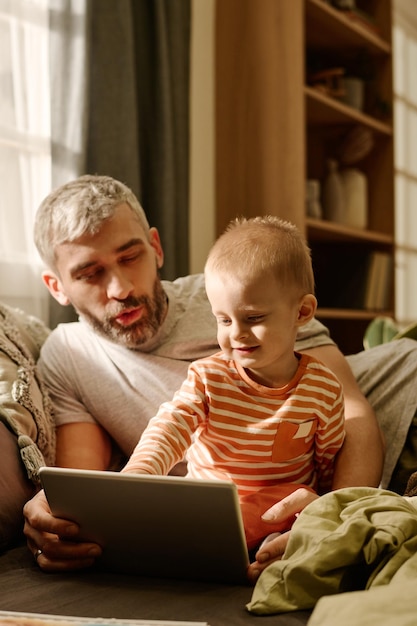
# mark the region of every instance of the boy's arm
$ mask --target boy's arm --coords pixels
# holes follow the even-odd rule
[[[167,403],[162,405],[157,415],[151,419],[125,466],[121,469],[121,473],[132,473],[164,475],[168,474],[172,468],[183,459],[186,451],[191,444],[192,431],[187,429],[185,425],[186,420],[182,421],[176,418],[176,413],[172,404]]]

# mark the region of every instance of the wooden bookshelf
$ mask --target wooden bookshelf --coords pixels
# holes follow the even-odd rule
[[[304,233],[312,249],[318,293],[326,294],[322,306],[319,299],[318,316],[328,327],[344,353],[356,352],[362,348],[362,337],[368,323],[378,314],[394,316],[394,180],[392,102],[391,0],[355,0],[360,15],[352,16],[322,0],[217,0],[216,11],[216,213],[217,233],[222,232],[228,221],[237,215],[275,214],[295,222]],[[368,191],[368,212],[366,228],[356,228],[327,220],[307,217],[305,205],[306,179],[325,180],[327,158],[338,156],[339,149],[352,129],[365,129],[372,139],[371,151],[353,165],[366,176]],[[369,268],[374,257],[383,257],[388,267],[382,307],[368,308],[359,297],[351,298],[347,307],[344,295],[347,277],[338,279],[337,272],[329,272],[327,267],[353,269],[355,257],[361,257]],[[311,83],[312,67],[350,67],[356,58],[358,71],[368,70],[365,80],[365,104],[361,111]],[[363,291],[367,272],[358,270],[357,283]]]

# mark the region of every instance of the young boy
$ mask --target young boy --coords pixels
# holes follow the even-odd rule
[[[297,227],[274,217],[235,220],[211,248],[205,267],[206,292],[218,325],[217,336],[221,351],[210,357],[196,361],[189,366],[188,377],[171,402],[164,403],[147,427],[123,471],[135,473],[165,474],[187,454],[188,476],[195,478],[232,480],[237,486],[249,550],[255,547],[272,531],[287,531],[293,520],[275,528],[263,523],[260,516],[270,505],[303,485],[322,493],[330,488],[335,457],[344,440],[344,417],[341,385],[330,370],[314,358],[293,352],[298,329],[314,317],[317,305],[310,252]]]

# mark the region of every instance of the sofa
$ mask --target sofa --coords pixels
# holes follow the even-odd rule
[[[240,626],[259,623],[263,626],[332,626],[336,622],[341,626],[364,626],[370,624],[404,626],[414,623],[417,612],[417,597],[413,591],[417,578],[417,473],[412,476],[408,498],[386,489],[353,488],[327,494],[307,507],[294,524],[285,559],[272,564],[262,575],[255,587],[138,577],[104,572],[93,569],[69,573],[45,573],[39,569],[24,541],[22,510],[24,504],[38,489],[39,466],[54,463],[55,441],[52,406],[36,368],[41,346],[50,331],[39,320],[0,303],[0,611],[98,618],[186,621],[214,626]]]
[[[307,623],[309,611],[292,612],[287,614],[267,616],[260,618],[249,613],[245,607],[251,596],[251,587],[140,578],[87,571],[69,574],[47,574],[40,571],[26,547],[18,546],[7,550],[0,558],[0,610],[94,617],[127,619],[178,620],[207,623],[211,626],[244,626],[261,622],[262,626],[299,626]]]
[[[50,331],[38,320],[17,309],[0,304],[0,611],[11,611],[83,617],[160,620],[181,620],[207,623],[211,626],[237,626],[256,622],[260,619],[246,611],[246,605],[251,597],[252,589],[249,585],[237,586],[125,576],[90,570],[72,573],[44,573],[38,568],[24,541],[22,510],[24,503],[33,496],[38,487],[37,469],[43,464],[53,464],[55,440],[52,410],[48,395],[37,373],[36,362],[43,342]],[[310,611],[301,611],[281,616],[273,615],[262,618],[262,626],[296,626],[307,622]]]

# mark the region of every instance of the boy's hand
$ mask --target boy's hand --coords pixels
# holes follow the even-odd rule
[[[290,536],[290,531],[280,534],[275,533],[268,536],[267,538],[261,545],[255,556],[255,561],[251,563],[248,569],[248,577],[251,582],[255,583],[262,571],[276,560],[280,560],[283,556]],[[267,510],[262,517],[263,521],[273,523],[279,521],[284,521],[299,513],[309,504],[319,497],[318,495],[305,488],[301,487],[300,488]]]

